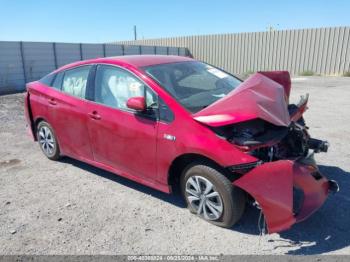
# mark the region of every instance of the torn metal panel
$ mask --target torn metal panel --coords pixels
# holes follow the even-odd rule
[[[262,165],[255,168],[233,183],[235,185],[241,188],[254,197],[254,198],[259,204],[263,211],[266,221],[269,233],[277,232],[289,228],[296,221],[293,215],[293,161],[284,160],[274,162],[270,162]]]
[[[291,80],[290,75],[288,71],[259,71],[259,73],[264,75],[265,76],[282,85],[284,89],[285,93],[285,97],[287,102],[288,102],[290,94],[291,88]]]
[[[310,216],[322,206],[330,191],[330,183],[318,170],[316,166],[312,165],[306,165],[295,161],[287,160],[281,160],[273,162],[269,162],[255,168],[237,180],[232,183],[241,188],[250,194],[259,204],[265,217],[269,233],[279,232],[290,228],[293,224],[304,220]],[[300,190],[303,195],[298,211],[293,204],[293,188]]]
[[[277,126],[287,126],[291,123],[286,100],[281,98],[285,97],[285,92],[283,86],[260,73],[255,73],[239,86],[223,98],[219,100],[202,110],[193,115],[195,120],[206,124],[210,126],[219,126],[226,125],[258,118],[262,119]]]

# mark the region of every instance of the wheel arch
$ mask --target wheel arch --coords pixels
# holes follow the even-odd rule
[[[30,127],[29,127],[31,130],[33,139],[35,140],[33,141],[37,141],[37,136],[36,131],[37,133],[37,127],[40,122],[45,121],[47,121],[42,117],[38,117],[34,119],[33,118],[32,116],[30,120],[31,124],[30,122]]]
[[[51,125],[49,121],[47,121],[47,119],[41,116],[39,116],[34,119],[34,125],[33,127],[34,131],[33,129],[35,136],[35,141],[37,141],[37,137],[36,132],[37,134],[37,128],[39,124],[40,123],[44,121],[45,122],[49,124],[53,130],[54,134],[55,134],[58,145],[60,146],[59,138],[58,138],[56,133],[52,126]]]
[[[46,119],[43,117],[38,117],[34,119],[34,123],[33,128],[34,134],[36,134],[37,128],[40,122],[44,121],[48,123]]]
[[[213,160],[203,155],[195,153],[186,153],[176,157],[172,162],[169,168],[168,175],[168,184],[170,188],[171,192],[178,192],[180,183],[180,178],[185,169],[192,163],[205,164],[210,166],[216,169],[221,172],[224,176],[231,180],[232,180],[232,178],[225,168]]]

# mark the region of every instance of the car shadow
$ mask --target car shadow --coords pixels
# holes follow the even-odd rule
[[[284,248],[289,247],[294,249],[287,252],[287,254],[296,255],[315,255],[338,250],[350,245],[350,239],[349,235],[350,231],[350,173],[345,171],[340,168],[332,166],[326,166],[320,165],[319,167],[321,172],[330,179],[336,180],[339,183],[340,191],[334,195],[330,195],[324,205],[314,214],[306,220],[300,223],[294,225],[289,230],[279,233],[280,238],[276,239],[272,237],[268,242],[274,242],[274,249]],[[232,229],[241,232],[256,235],[260,234],[258,227],[259,210],[253,207],[248,207],[240,222]]]
[[[350,245],[350,237],[349,239],[350,225],[349,221],[350,215],[350,173],[343,170],[337,167],[320,165],[319,167],[322,173],[326,175],[329,179],[334,179],[339,183],[340,191],[334,195],[330,195],[324,205],[313,215],[305,221],[294,225],[290,230],[279,233],[280,239],[273,238],[266,240],[270,242],[274,242],[273,249],[285,248],[289,247],[294,249],[287,252],[287,254],[296,255],[307,255],[320,254],[341,249]],[[66,157],[59,160],[63,163],[69,164],[85,170],[94,174],[100,176],[161,200],[182,208],[186,207],[185,203],[179,193],[173,194],[167,194],[137,183],[130,180],[87,164],[83,162]],[[247,205],[245,212],[239,223],[236,224],[231,230],[258,236],[260,234],[258,223],[260,211],[254,207]]]
[[[162,192],[143,185],[128,179],[115,174],[93,166],[83,162],[67,157],[60,158],[60,162],[72,165],[79,168],[83,169],[89,172],[102,177],[118,183],[138,191],[174,205],[182,208],[186,208],[185,202],[183,200],[180,194],[167,194]]]

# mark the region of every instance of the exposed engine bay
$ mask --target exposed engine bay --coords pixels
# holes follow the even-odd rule
[[[329,145],[327,141],[311,138],[308,132],[308,128],[305,124],[303,118],[301,118],[296,122],[292,122],[288,127],[280,126],[276,126],[260,119],[256,119],[244,122],[221,127],[213,128],[217,134],[223,137],[232,143],[238,146],[264,162],[268,162],[283,159],[295,159],[307,156],[309,150],[314,150],[314,152],[327,152]]]

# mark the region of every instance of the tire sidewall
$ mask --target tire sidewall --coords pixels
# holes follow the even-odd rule
[[[241,214],[232,214],[236,210],[234,201],[233,196],[234,191],[239,189],[235,187],[231,184],[223,183],[224,179],[228,180],[223,174],[213,167],[201,164],[192,164],[184,170],[182,174],[181,181],[181,190],[182,194],[191,213],[196,213],[194,209],[191,206],[187,199],[185,189],[186,191],[186,183],[189,178],[193,176],[201,176],[209,180],[213,185],[215,189],[219,194],[221,198],[223,205],[223,212],[219,219],[215,220],[204,220],[219,226],[228,227],[232,226],[237,220],[235,215],[241,216]],[[236,195],[244,198],[243,192],[236,192]],[[237,199],[237,201],[246,201],[243,199]]]

